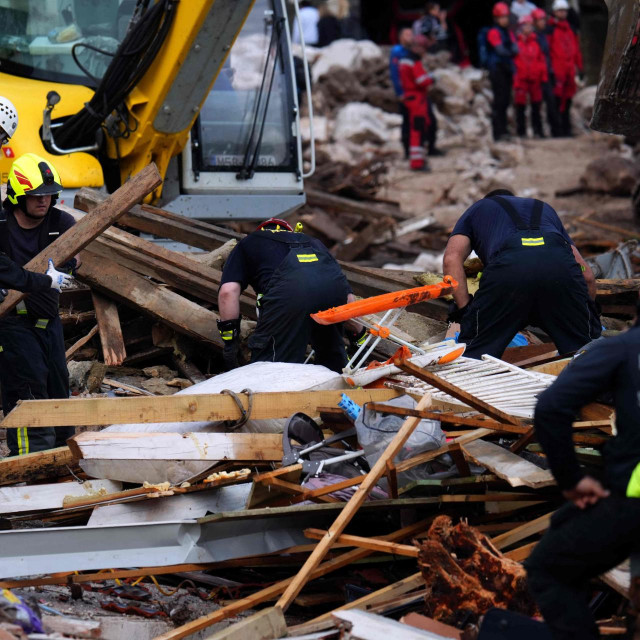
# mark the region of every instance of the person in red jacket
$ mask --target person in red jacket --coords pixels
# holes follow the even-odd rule
[[[554,93],[558,107],[559,121],[558,132],[560,137],[568,137],[572,135],[570,117],[570,111],[572,99],[577,91],[575,79],[576,73],[582,73],[583,67],[581,51],[578,37],[567,20],[569,7],[567,0],[554,0],[553,7],[554,19],[550,24],[548,37],[551,61],[555,80]]]
[[[534,30],[533,19],[531,15],[520,17],[519,23],[520,27],[517,40],[518,54],[514,60],[515,67],[514,84],[514,100],[516,115],[517,134],[521,137],[526,137],[526,107],[529,99],[531,106],[531,123],[535,137],[544,138],[541,118],[542,86],[548,79],[547,67],[545,58]]]
[[[428,38],[422,35],[418,35],[413,38],[408,55],[400,60],[399,67],[399,74],[404,96],[403,100],[409,114],[410,122],[409,156],[411,169],[417,171],[428,170],[425,155],[425,149],[424,145],[430,123],[427,92],[428,88],[433,84],[433,79],[424,68],[421,61],[430,43]]]

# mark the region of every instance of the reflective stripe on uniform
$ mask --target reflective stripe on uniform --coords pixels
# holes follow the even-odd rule
[[[38,318],[35,324],[35,327],[41,329],[46,329],[48,325],[49,321],[48,319],[44,319],[40,318],[39,320]]]
[[[27,310],[26,305],[24,301],[20,301],[16,306],[16,308],[17,314],[21,315],[25,315],[27,314]]]
[[[18,455],[24,455],[29,453],[29,442],[27,428],[23,427],[17,429],[18,450]]]
[[[311,254],[297,254],[297,258],[299,262],[304,263],[316,262],[318,259],[317,255],[315,253]]]
[[[540,237],[536,238],[521,238],[522,244],[524,246],[541,246],[545,244],[544,239],[543,237]]]
[[[640,463],[635,468],[631,475],[626,491],[626,497],[633,498],[640,498]]]
[[[221,336],[223,340],[229,341],[233,340],[233,336],[234,332],[233,330],[227,330],[225,331],[221,331]]]

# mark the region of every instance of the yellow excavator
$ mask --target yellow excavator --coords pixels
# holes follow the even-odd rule
[[[14,158],[30,151],[48,159],[56,166],[65,188],[61,199],[71,204],[75,190],[85,186],[112,191],[151,161],[155,161],[165,182],[147,201],[188,216],[211,220],[254,219],[286,215],[304,203],[303,180],[307,175],[303,167],[296,74],[285,0],[0,0],[0,93],[14,103],[21,124],[0,155],[0,172],[4,183]],[[301,66],[308,84],[308,69],[305,61]],[[293,15],[300,19],[296,1]]]

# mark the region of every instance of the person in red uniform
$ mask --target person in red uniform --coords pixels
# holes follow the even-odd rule
[[[542,86],[548,79],[546,61],[534,29],[532,15],[520,17],[519,23],[520,27],[517,40],[518,48],[518,54],[514,60],[515,65],[514,86],[514,100],[516,115],[517,134],[521,137],[526,137],[526,112],[527,102],[530,101],[531,107],[531,122],[534,135],[539,138],[544,138],[541,118]]]
[[[433,84],[433,79],[422,66],[422,58],[429,45],[429,39],[422,35],[415,35],[409,50],[409,55],[401,59],[399,65],[400,81],[403,89],[404,103],[409,114],[410,122],[409,156],[411,169],[418,171],[428,170],[424,146],[430,122],[427,92],[429,87]]]
[[[486,36],[487,52],[486,65],[489,71],[489,77],[493,93],[492,112],[492,121],[493,137],[496,142],[508,136],[507,119],[507,111],[511,101],[514,65],[513,60],[517,53],[517,45],[514,34],[509,30],[509,6],[503,2],[497,2],[493,8],[494,26],[489,29]]]
[[[578,37],[567,20],[569,8],[568,0],[554,0],[553,6],[554,18],[551,22],[548,37],[551,61],[555,80],[554,93],[556,100],[559,117],[558,130],[560,136],[568,137],[572,135],[570,117],[571,102],[577,91],[577,86],[575,80],[576,73],[582,73],[583,67],[581,51]]]

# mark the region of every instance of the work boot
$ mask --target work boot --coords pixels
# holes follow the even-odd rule
[[[433,147],[435,148],[430,148],[428,151],[428,156],[433,157],[441,157],[446,155],[446,152],[445,152],[440,149]]]

